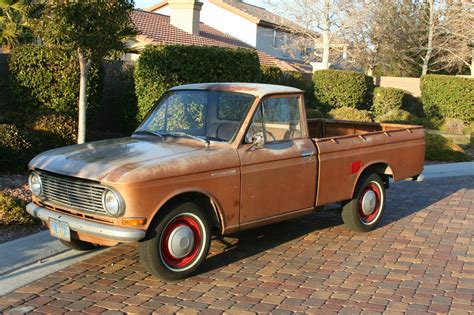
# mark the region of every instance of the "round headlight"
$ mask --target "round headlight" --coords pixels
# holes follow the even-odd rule
[[[29,177],[29,186],[31,191],[33,195],[38,196],[40,196],[42,192],[42,184],[41,179],[38,174],[34,173],[31,173]]]
[[[108,214],[112,216],[116,217],[122,214],[124,209],[124,204],[123,200],[120,195],[116,192],[110,189],[106,189],[104,192],[102,197],[103,205]]]

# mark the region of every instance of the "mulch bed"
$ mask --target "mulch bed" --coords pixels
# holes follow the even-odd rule
[[[25,202],[29,202],[31,199],[31,193],[28,187],[28,176],[25,174],[21,174],[17,175],[0,175],[0,193],[7,194],[19,199]],[[45,229],[41,224],[36,225],[14,225],[4,226],[0,225],[0,244],[26,236],[37,233]]]

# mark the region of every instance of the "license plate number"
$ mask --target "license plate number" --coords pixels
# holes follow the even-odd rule
[[[49,222],[50,228],[50,232],[51,236],[70,242],[71,239],[70,234],[70,230],[69,225],[65,222],[58,220],[54,219],[50,219]]]

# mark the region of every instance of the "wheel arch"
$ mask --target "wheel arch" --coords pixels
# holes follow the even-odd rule
[[[222,215],[221,208],[216,198],[207,192],[195,189],[191,189],[177,192],[164,200],[157,208],[154,213],[149,225],[148,225],[147,229],[154,224],[151,224],[157,220],[162,213],[171,207],[175,204],[185,201],[189,201],[193,202],[202,208],[208,216],[210,225],[213,232],[217,232],[221,233],[224,229],[224,219]]]
[[[394,177],[394,173],[392,168],[387,162],[383,161],[379,161],[365,166],[359,173],[354,183],[352,193],[353,199],[357,191],[357,187],[361,179],[368,174],[374,173],[380,175],[381,175],[385,188],[389,188],[389,178]]]

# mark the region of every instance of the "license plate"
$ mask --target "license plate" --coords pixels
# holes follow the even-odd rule
[[[54,219],[50,219],[49,221],[50,231],[51,236],[70,242],[71,241],[69,225],[65,222],[58,220]]]

